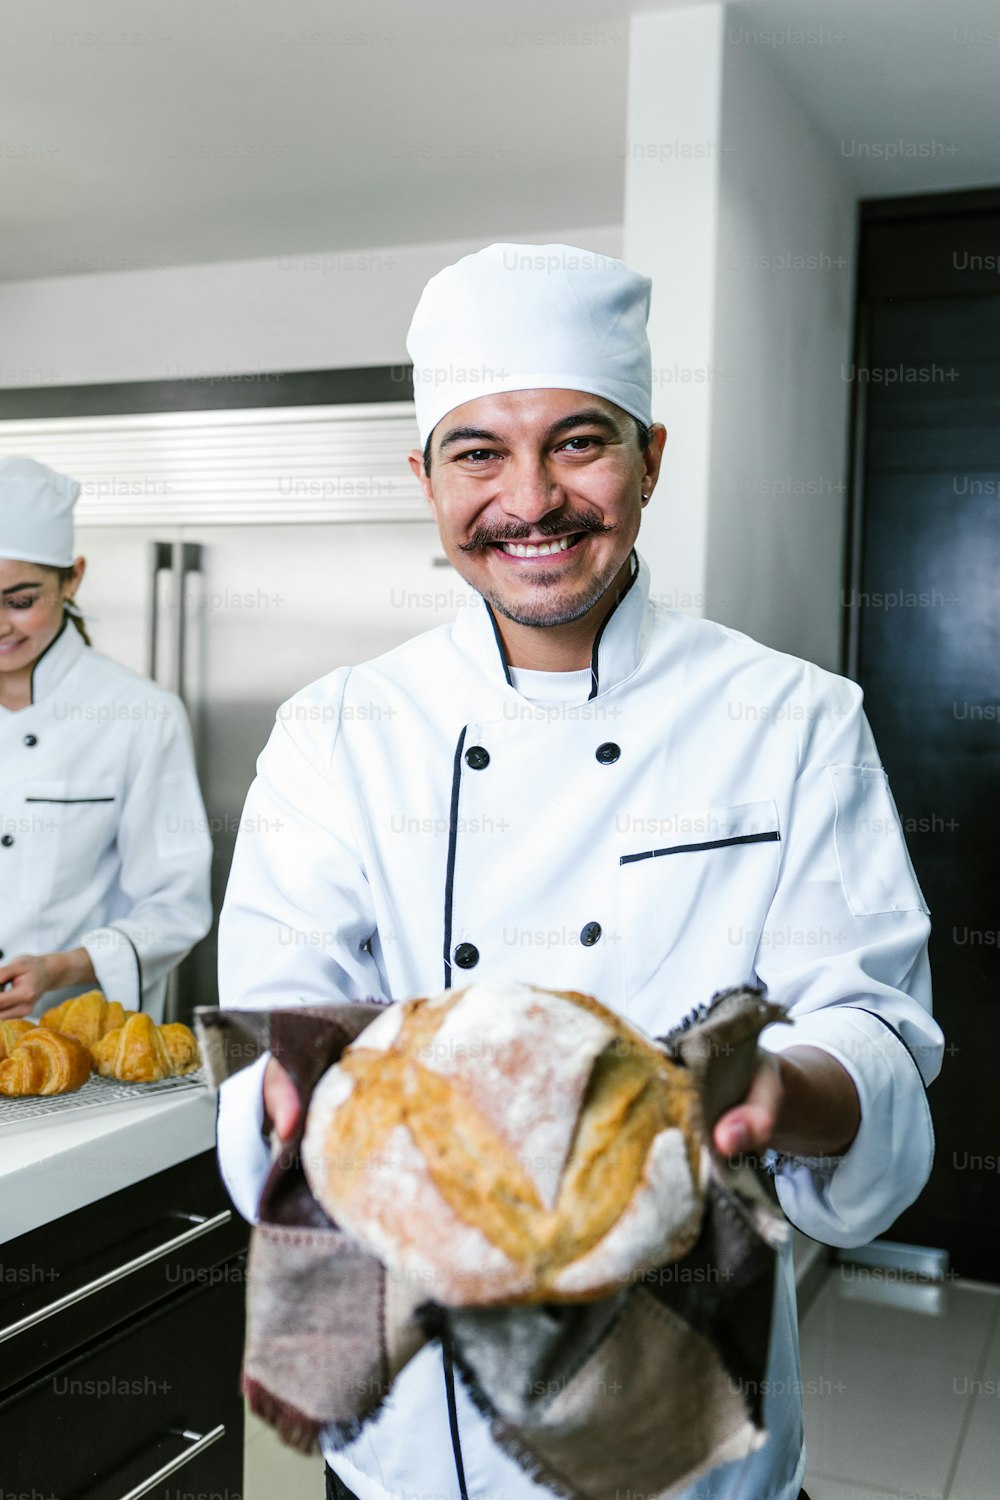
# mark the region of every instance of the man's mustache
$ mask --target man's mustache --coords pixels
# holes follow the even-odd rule
[[[495,528],[477,527],[467,542],[459,545],[459,550],[466,552],[480,549],[503,542],[514,542],[579,533],[601,534],[613,531],[615,527],[585,516],[561,516],[547,518],[538,522],[535,526],[514,522]]]

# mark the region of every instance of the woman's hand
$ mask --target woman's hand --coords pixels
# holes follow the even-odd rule
[[[264,1133],[275,1132],[280,1142],[286,1142],[294,1131],[299,1120],[300,1104],[298,1092],[289,1074],[275,1058],[271,1057],[266,1065],[263,1083],[264,1123]]]
[[[52,979],[48,955],[20,955],[0,968],[0,984],[10,987],[0,990],[0,1019],[10,1020],[28,1015],[45,993],[56,987]]]
[[[68,952],[39,955],[21,954],[0,967],[0,986],[10,986],[0,989],[0,1019],[9,1020],[27,1015],[44,995],[50,991],[68,986],[89,983],[96,984],[96,975],[86,948],[79,948]]]
[[[713,1129],[713,1142],[722,1155],[759,1153],[769,1148],[791,1155],[808,1156],[842,1155],[848,1150],[860,1126],[861,1114],[857,1090],[847,1070],[833,1056],[818,1048],[802,1044],[775,1054],[760,1049],[755,1073],[743,1102],[722,1114]]]

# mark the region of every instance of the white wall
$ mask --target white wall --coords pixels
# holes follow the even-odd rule
[[[404,337],[425,280],[445,265],[488,241],[478,239],[213,264],[55,278],[0,284],[0,386],[52,385],[201,377],[230,373],[250,375],[277,371],[408,363]],[[505,236],[529,243],[564,242],[609,255],[621,255],[621,226],[614,225]]]
[[[632,18],[622,226],[611,225],[508,236],[537,243],[555,239],[624,258],[654,278],[650,333],[653,350],[654,416],[670,430],[662,478],[644,518],[640,544],[653,569],[655,590],[668,604],[725,621],[776,646],[836,667],[838,661],[846,476],[848,387],[839,374],[850,352],[854,208],[837,150],[824,144],[760,47],[726,41],[742,8],[696,5]],[[473,240],[0,284],[0,385],[13,386],[261,374],[282,370],[406,363],[405,332],[421,287],[435,270],[483,243]],[[771,269],[789,256],[816,257],[818,268]]]
[[[768,643],[838,671],[845,532],[850,388],[842,374],[851,357],[856,210],[853,193],[841,174],[836,143],[824,142],[782,84],[762,47],[724,42],[718,233],[715,286],[714,362],[723,375],[713,387],[707,566],[708,589],[720,601],[710,614]]]
[[[840,376],[851,350],[854,207],[852,193],[838,173],[836,151],[824,144],[758,47],[726,42],[734,8],[701,6],[637,16],[632,25],[624,241],[624,257],[655,280],[650,325],[654,371],[654,415],[668,426],[668,440],[661,480],[643,523],[642,540],[663,599],[738,628],[772,645],[837,668],[846,494],[848,388]],[[813,255],[823,268],[774,270],[781,257]]]

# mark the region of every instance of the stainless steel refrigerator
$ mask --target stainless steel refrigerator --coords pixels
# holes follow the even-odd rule
[[[191,718],[200,780],[214,846],[212,893],[216,924],[179,969],[168,991],[168,1013],[177,1019],[217,999],[216,926],[246,794],[279,705],[296,690],[343,664],[365,660],[455,615],[470,593],[442,555],[437,529],[404,457],[417,441],[411,405],[395,403],[390,410],[379,406],[294,411],[185,413],[152,416],[0,423],[0,453],[25,452],[83,480],[85,488],[77,507],[76,551],[87,558],[87,571],[78,597],[95,648],[181,693]]]

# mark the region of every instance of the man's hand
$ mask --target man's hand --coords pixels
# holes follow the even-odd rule
[[[290,1138],[298,1122],[300,1110],[300,1102],[298,1092],[289,1074],[275,1058],[271,1057],[266,1065],[263,1083],[264,1130],[267,1134],[273,1130],[282,1143]]]
[[[761,1153],[769,1147],[789,1155],[808,1156],[843,1155],[853,1141],[861,1121],[860,1103],[854,1083],[846,1069],[837,1060],[820,1048],[805,1045],[790,1047],[778,1055],[759,1049],[757,1068],[743,1102],[721,1115],[713,1130],[713,1143],[723,1155]]]
[[[88,951],[79,947],[68,952],[39,955],[26,954],[17,956],[8,963],[0,967],[0,987],[7,986],[11,988],[0,988],[0,1020],[10,1020],[27,1015],[44,995],[50,991],[72,985],[97,982]]]

